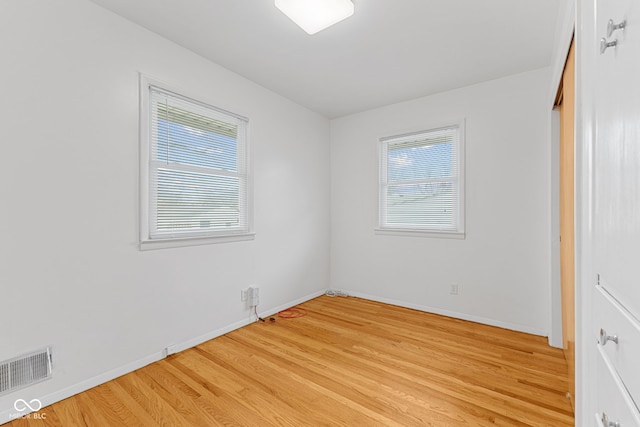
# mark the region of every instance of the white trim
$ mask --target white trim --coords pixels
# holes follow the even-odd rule
[[[549,331],[548,335],[549,345],[553,347],[562,348],[563,344],[562,331],[562,315],[557,319],[557,308],[562,306],[560,301],[561,295],[560,286],[559,263],[556,269],[555,264],[559,262],[560,254],[558,241],[559,237],[559,205],[559,199],[555,200],[560,185],[559,180],[559,174],[554,169],[558,161],[559,154],[553,150],[559,150],[558,142],[553,140],[560,134],[553,134],[560,129],[554,129],[553,124],[555,119],[553,110],[559,86],[561,81],[572,40],[574,36],[576,17],[576,7],[574,1],[569,1],[566,5],[558,23],[555,36],[555,48],[551,72],[551,77],[548,97],[549,119],[550,124],[549,141],[550,152],[549,156],[550,166],[550,220],[550,249],[549,304]],[[576,95],[576,109],[578,100]]]
[[[139,139],[138,143],[139,147],[139,185],[138,189],[139,201],[139,241],[143,242],[151,239],[147,232],[150,230],[149,217],[150,209],[149,188],[150,150],[149,148],[150,132],[149,126],[150,122],[149,118],[148,88],[151,84],[152,80],[140,72],[139,77]]]
[[[214,244],[255,240],[255,233],[247,233],[243,234],[236,234],[225,236],[214,236],[172,239],[160,239],[140,241],[138,249],[142,251],[169,248],[193,246]]]
[[[548,334],[544,330],[524,325],[501,321],[463,313],[441,309],[433,307],[396,300],[347,290],[343,290],[351,296],[401,307],[413,309],[425,312],[459,319],[501,328],[531,334],[541,336],[545,336]]]
[[[463,237],[466,229],[466,213],[465,209],[466,191],[465,185],[466,183],[466,117],[458,120],[459,131],[458,140],[459,144],[458,149],[458,215],[458,225],[457,232],[462,233]]]
[[[466,119],[465,117],[424,126],[422,130],[402,132],[395,134],[388,134],[378,139],[378,181],[377,190],[378,198],[376,234],[384,234],[402,236],[451,238],[464,239],[465,235],[465,181],[466,133]],[[382,187],[389,185],[386,181],[387,168],[388,148],[388,143],[394,140],[450,128],[457,128],[458,133],[457,144],[457,175],[453,180],[457,188],[458,197],[457,216],[456,221],[457,225],[455,230],[439,231],[434,228],[395,228],[383,226],[383,220],[387,215],[386,191],[382,191]],[[431,180],[418,180],[414,182],[426,182],[451,181],[451,179]]]
[[[207,109],[215,111],[224,115],[230,116],[242,122],[249,122],[248,118],[221,108],[215,106],[206,102],[201,101],[196,97],[187,96],[174,90],[168,88],[171,86],[141,74],[144,82],[149,84],[146,88],[147,90],[151,88],[158,92],[177,98],[190,103],[195,104]]]
[[[255,322],[252,316],[250,317],[180,343],[166,346],[162,351],[153,353],[145,357],[93,377],[73,385],[38,398],[45,407],[134,371],[164,358],[169,354],[173,354],[196,346],[200,344]],[[422,311],[502,328],[537,335],[546,335],[543,331],[523,325],[509,323],[437,308],[390,299],[351,291],[347,291],[348,295],[364,299]],[[260,317],[267,317],[283,310],[321,296],[328,290],[323,289],[270,309],[259,312]],[[0,424],[12,421],[11,414],[14,412],[10,409],[0,412]],[[170,353],[165,352],[170,348]]]
[[[129,373],[165,358],[168,354],[173,354],[196,346],[200,344],[252,323],[256,320],[251,316],[246,319],[231,324],[194,338],[187,340],[175,345],[168,345],[162,351],[153,353],[145,357],[90,378],[73,385],[38,398],[44,407],[48,406]],[[291,307],[318,297],[324,294],[327,289],[323,289],[286,303],[259,313],[261,317],[269,316]],[[13,420],[11,416],[14,412],[12,407],[11,409],[0,412],[0,425]],[[166,352],[171,347],[171,353]],[[21,415],[25,415],[29,412],[25,412]],[[46,413],[45,407],[42,412]]]
[[[143,358],[98,375],[68,387],[43,396],[38,398],[42,404],[41,412],[46,413],[46,407],[60,401],[90,389],[104,383],[141,368],[164,358],[164,352],[157,352]],[[6,423],[13,420],[11,415],[16,412],[11,408],[0,413],[0,424]],[[21,415],[25,415],[31,412],[22,412]]]
[[[575,379],[576,425],[584,425],[596,406],[594,388],[598,381],[591,380],[597,356],[592,339],[592,309],[593,287],[596,283],[596,273],[594,269],[594,240],[593,229],[595,177],[594,158],[595,134],[595,115],[594,92],[596,75],[595,68],[597,52],[594,48],[600,35],[596,32],[595,23],[596,3],[592,1],[578,1],[576,7],[576,61],[575,146],[575,244],[576,266],[575,289]]]
[[[428,230],[422,231],[418,229],[403,229],[381,228],[376,228],[373,232],[377,235],[383,235],[413,237],[441,238],[450,239],[465,239],[465,232],[456,232],[446,231],[440,232],[433,230]]]
[[[549,202],[550,240],[550,255],[548,259],[550,264],[549,289],[549,335],[548,337],[549,345],[556,348],[563,348],[562,328],[562,313],[560,275],[560,202],[559,188],[560,186],[559,180],[560,166],[560,131],[559,110],[550,110],[550,124],[549,128],[550,148],[549,158],[550,164],[550,175],[549,184],[550,198]]]
[[[252,153],[249,137],[250,131],[249,119],[241,115],[214,106],[201,96],[191,96],[189,92],[179,89],[174,86],[139,72],[139,182],[138,186],[139,204],[139,247],[141,251],[145,250],[192,246],[251,240],[255,238],[253,219],[253,174],[251,157]],[[230,173],[222,171],[215,173],[221,175],[238,177],[242,182],[243,178],[246,183],[244,190],[239,196],[245,200],[243,204],[246,208],[244,220],[245,224],[237,230],[228,230],[218,233],[200,233],[192,237],[187,233],[181,233],[176,237],[167,234],[160,237],[151,237],[152,232],[155,228],[151,218],[156,216],[153,211],[155,205],[151,199],[150,184],[150,176],[153,166],[153,162],[150,155],[151,125],[150,110],[151,98],[149,92],[150,88],[190,102],[229,116],[240,123],[244,123],[244,174],[240,176],[236,173]],[[200,171],[199,167],[183,166],[176,167],[181,170]]]
[[[464,125],[467,117],[454,116],[452,115],[447,119],[430,122],[426,122],[421,128],[421,130],[416,131],[416,126],[409,128],[398,128],[398,129],[385,132],[378,139],[378,144],[383,140],[395,139],[394,138],[422,133],[431,130],[435,130],[442,129],[458,125]]]
[[[243,320],[207,333],[183,342],[170,346],[172,351],[167,354],[173,354],[196,346],[210,340],[255,322],[256,320],[252,312],[248,319]],[[326,289],[305,296],[281,305],[274,308],[259,312],[259,317],[267,317],[286,309],[318,297],[324,294]]]

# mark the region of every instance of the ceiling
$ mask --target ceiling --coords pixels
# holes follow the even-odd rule
[[[314,35],[308,35],[279,11],[271,0],[90,0],[222,66],[329,118],[334,118],[550,65],[558,20],[568,0],[354,0],[355,12],[353,16]]]

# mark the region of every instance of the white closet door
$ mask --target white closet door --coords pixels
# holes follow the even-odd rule
[[[594,154],[595,188],[594,200],[595,270],[600,276],[600,284],[637,318],[640,318],[640,9],[640,2],[636,0],[597,0],[596,35],[604,39],[603,43],[616,43],[606,48],[602,54],[596,53],[596,68],[597,82],[595,86],[595,141]],[[626,22],[625,28],[614,28],[610,36],[607,30],[609,19],[614,25]],[[593,46],[594,50],[601,47]]]

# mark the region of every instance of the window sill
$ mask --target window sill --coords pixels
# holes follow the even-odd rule
[[[415,237],[432,238],[455,239],[465,239],[465,232],[438,231],[430,230],[404,229],[382,228],[376,228],[374,231],[376,235],[385,235],[398,236]]]
[[[195,238],[165,239],[149,240],[140,241],[139,249],[142,251],[169,248],[184,247],[193,246],[215,244],[233,242],[255,240],[255,233],[245,233],[247,234],[242,234],[219,236],[214,236]]]

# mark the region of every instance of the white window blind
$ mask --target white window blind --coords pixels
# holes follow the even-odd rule
[[[192,237],[212,237],[246,233],[249,231],[248,207],[247,120],[199,102],[151,85],[148,88],[148,113],[149,117],[148,144],[148,239],[182,239]]]
[[[413,231],[463,233],[463,217],[462,140],[462,123],[421,132],[381,139],[379,214],[381,230],[390,229]]]

